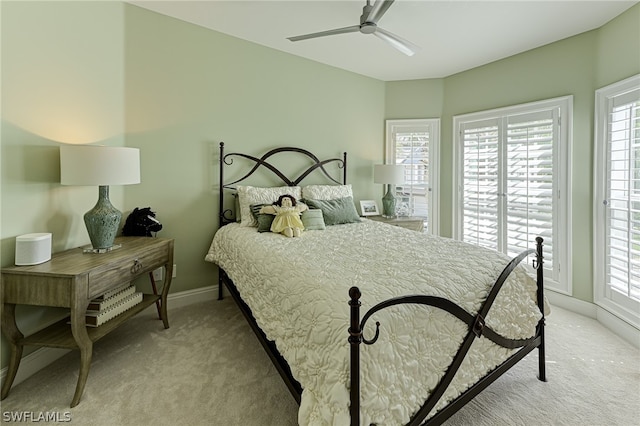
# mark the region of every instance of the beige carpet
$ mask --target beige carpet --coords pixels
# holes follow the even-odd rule
[[[8,398],[2,402],[2,422],[9,413],[28,412],[36,417],[45,413],[70,413],[71,425],[117,425],[271,425],[284,426],[297,424],[297,406],[261,346],[231,299],[221,301],[211,301],[169,310],[171,329],[165,330],[155,316],[155,309],[150,308],[95,345],[93,363],[83,398],[77,408],[68,408],[77,380],[78,353],[72,352],[13,388]],[[531,354],[448,421],[447,425],[499,426],[504,425],[638,425],[640,417],[640,352],[592,320],[555,307],[547,321],[548,383],[536,380],[537,355]]]

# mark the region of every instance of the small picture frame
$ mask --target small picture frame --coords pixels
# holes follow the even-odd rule
[[[379,210],[378,205],[375,200],[361,200],[360,203],[362,216],[371,216],[380,215],[380,211]]]

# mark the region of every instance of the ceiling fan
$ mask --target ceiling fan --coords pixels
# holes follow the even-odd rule
[[[346,33],[359,32],[365,34],[372,34],[386,42],[399,51],[409,56],[413,56],[420,48],[412,43],[382,28],[378,27],[377,23],[383,16],[395,0],[376,0],[372,7],[369,0],[363,8],[363,12],[360,18],[360,24],[347,27],[287,38],[293,42],[308,39],[326,36]]]

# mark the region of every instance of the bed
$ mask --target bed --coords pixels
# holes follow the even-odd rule
[[[536,238],[535,247],[512,259],[490,250],[437,236],[425,234],[354,216],[352,187],[347,184],[347,155],[323,161],[307,150],[296,148],[276,148],[259,157],[240,153],[226,153],[220,143],[219,228],[204,259],[219,266],[219,299],[225,286],[242,311],[300,406],[298,421],[301,425],[357,425],[440,424],[534,349],[538,350],[539,380],[546,381],[544,354],[544,318],[548,310],[543,293],[543,238]],[[311,213],[304,234],[296,239],[265,231],[257,213],[257,207],[287,191],[320,211],[325,223],[317,223],[318,211]],[[298,154],[310,162],[293,180],[274,165],[274,157]],[[283,184],[266,188],[241,184],[261,168],[273,173]],[[226,183],[224,170],[240,158],[252,163],[247,172]],[[300,183],[313,173],[320,173],[330,183],[307,185]],[[342,176],[339,181],[326,169],[336,164]],[[229,208],[228,193],[237,194],[238,205]],[[530,269],[520,262],[528,257],[534,258]]]

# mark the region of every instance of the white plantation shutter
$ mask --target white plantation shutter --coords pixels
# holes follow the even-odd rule
[[[557,111],[544,111],[530,114],[524,114],[498,119],[465,124],[462,132],[463,160],[462,207],[463,212],[462,235],[463,241],[501,251],[513,257],[530,247],[537,236],[543,236],[548,253],[545,260],[552,263],[553,243],[552,225],[553,221],[553,196],[554,190],[553,165],[554,118],[557,121]]]
[[[531,247],[536,236],[543,236],[546,250],[545,262],[553,264],[553,196],[555,183],[553,177],[554,140],[558,140],[554,133],[557,128],[558,110],[553,110],[515,116],[507,118],[506,151],[506,185],[505,196],[506,230],[507,254],[512,257]]]
[[[608,178],[607,197],[607,272],[608,284],[631,298],[640,299],[640,101],[613,107],[610,116],[610,126],[608,146],[609,157],[607,171]]]
[[[456,145],[457,183],[455,236],[463,241],[500,251],[513,258],[523,251],[534,247],[536,236],[544,237],[545,274],[552,280],[550,286],[564,292],[570,288],[570,279],[567,271],[562,276],[560,265],[569,261],[570,243],[567,219],[568,199],[561,197],[560,187],[568,185],[569,168],[566,162],[568,151],[567,128],[570,124],[570,97],[454,117],[458,140]],[[561,120],[563,114],[567,116],[564,129]]]
[[[594,297],[597,303],[606,306],[616,312],[620,311],[625,317],[624,310],[635,312],[636,317],[630,320],[639,325],[638,312],[640,308],[640,86],[640,78],[636,78],[634,87],[634,80],[623,82],[622,86],[613,85],[597,92],[597,119],[600,124],[601,132],[596,131],[596,174],[598,176],[596,186],[596,241],[605,243],[596,247],[596,261],[604,264],[603,271],[595,270]]]
[[[498,220],[499,206],[499,152],[498,141],[499,129],[497,119],[486,122],[479,122],[473,123],[463,130],[463,172],[462,205],[463,214],[462,235],[463,241],[493,249],[499,250]]]

